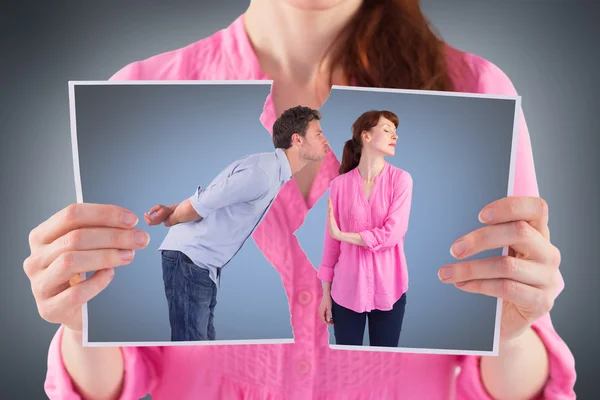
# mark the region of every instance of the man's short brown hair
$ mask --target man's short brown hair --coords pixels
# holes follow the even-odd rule
[[[306,135],[309,123],[315,120],[319,121],[322,117],[321,113],[319,111],[303,106],[297,106],[284,111],[275,122],[273,126],[273,143],[276,148],[289,149],[291,146],[291,138],[294,133],[298,134],[304,137]]]

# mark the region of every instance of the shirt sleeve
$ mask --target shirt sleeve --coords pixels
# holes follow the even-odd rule
[[[555,330],[549,313],[535,322],[532,327],[544,344],[549,356],[550,368],[549,378],[544,388],[540,398],[546,400],[570,400],[576,398],[574,387],[576,379],[575,362],[571,351]],[[518,120],[518,139],[514,187],[514,196],[539,196],[529,132],[523,113],[521,110]],[[476,399],[492,400],[482,383],[479,367],[481,356],[467,356],[463,358],[460,374],[457,381],[458,399]],[[494,64],[489,63],[480,83],[481,92],[502,95],[516,95],[516,90],[507,76]],[[564,287],[564,281],[559,271],[561,286],[556,294],[557,297]]]
[[[329,232],[328,226],[328,222],[326,222],[323,253],[321,263],[318,268],[317,273],[318,278],[327,282],[332,282],[334,275],[334,268],[338,260],[340,252],[340,242],[332,238]],[[330,196],[333,206],[333,210],[334,216],[339,225],[339,198],[335,183],[333,181],[330,185]]]
[[[121,347],[125,370],[123,388],[119,400],[140,399],[150,393],[157,382],[162,360],[162,349],[158,347]],[[61,325],[50,344],[48,358],[46,379],[44,384],[45,392],[49,399],[72,400],[81,400],[82,398],[73,385],[70,377],[63,363],[61,348],[62,336],[64,329]]]
[[[359,232],[359,233],[367,248],[373,252],[390,249],[399,243],[406,233],[408,228],[412,197],[413,181],[411,176],[408,172],[403,171],[395,183],[393,198],[388,214],[385,219],[383,226]]]
[[[265,172],[260,167],[245,166],[237,168],[232,174],[221,179],[216,179],[205,189],[198,187],[196,191],[189,199],[192,206],[199,215],[204,218],[211,214],[214,210],[240,203],[251,201],[259,198],[267,193],[269,189],[269,181]]]

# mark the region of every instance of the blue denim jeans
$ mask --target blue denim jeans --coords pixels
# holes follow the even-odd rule
[[[217,290],[216,284],[210,279],[208,270],[197,266],[184,254],[178,251],[162,250],[162,263],[164,287],[168,305],[171,330],[171,341],[192,341],[215,340],[214,314]]]
[[[393,309],[388,311],[374,310],[370,312],[357,313],[338,304],[332,299],[332,316],[334,323],[334,334],[337,345],[347,345],[362,346],[366,322],[368,319],[369,337],[370,346],[398,347],[401,330],[405,312],[407,295],[405,292],[393,306]]]

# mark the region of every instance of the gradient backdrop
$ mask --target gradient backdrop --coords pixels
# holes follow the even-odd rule
[[[39,318],[22,263],[29,253],[27,235],[31,229],[57,211],[76,200],[71,156],[67,80],[105,80],[128,63],[183,46],[207,36],[230,23],[246,9],[248,1],[224,0],[208,3],[195,0],[156,2],[131,0],[94,2],[53,1],[32,3],[17,1],[4,2],[0,14],[0,47],[2,51],[0,105],[0,182],[2,189],[1,204],[6,217],[0,243],[3,264],[0,270],[0,324],[2,328],[0,398],[45,399],[43,388],[48,344],[57,328]],[[523,99],[523,106],[530,130],[541,193],[550,204],[552,240],[562,251],[563,261],[561,269],[567,285],[552,311],[553,324],[575,354],[578,374],[576,391],[581,399],[594,399],[600,389],[597,373],[600,308],[596,294],[599,281],[597,253],[599,210],[597,200],[600,193],[597,114],[600,95],[596,71],[600,58],[595,39],[600,35],[599,21],[600,7],[597,1],[569,0],[539,1],[421,0],[423,10],[450,44],[488,59],[501,67],[512,80]]]
[[[497,299],[458,291],[454,286],[441,283],[436,273],[440,267],[454,261],[449,252],[451,244],[461,236],[482,226],[477,219],[478,212],[487,204],[507,194],[516,104],[515,100],[415,94],[392,92],[334,89],[321,109],[323,116],[321,125],[338,159],[341,160],[344,142],[352,137],[351,126],[359,115],[371,109],[387,109],[397,114],[400,120],[396,153],[388,162],[409,172],[413,178],[413,193],[409,226],[405,241],[409,281],[405,315],[399,346],[411,348],[492,351],[495,325]],[[316,268],[320,263],[326,226],[328,191],[310,211],[296,234],[303,249]],[[501,255],[501,249],[479,253],[473,259]],[[329,327],[331,345],[335,343],[333,327]],[[368,329],[365,329],[364,344],[368,345]]]

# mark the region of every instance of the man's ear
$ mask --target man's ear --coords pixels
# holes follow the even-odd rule
[[[291,141],[292,145],[294,144],[298,144],[298,146],[301,142],[301,140],[302,140],[300,135],[296,133],[293,133],[291,137]]]

